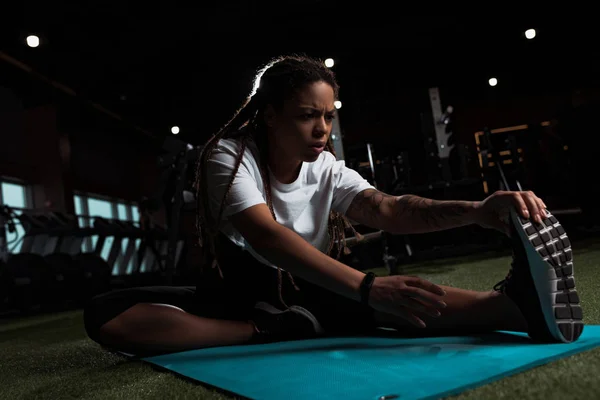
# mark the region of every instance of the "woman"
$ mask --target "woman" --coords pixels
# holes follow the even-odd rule
[[[557,334],[557,325],[539,320],[548,310],[529,306],[540,293],[526,277],[528,266],[523,251],[515,249],[515,265],[498,290],[480,292],[440,286],[414,276],[375,277],[344,265],[336,260],[345,248],[345,231],[352,226],[348,220],[393,233],[412,234],[452,228],[474,223],[509,233],[508,212],[516,208],[522,216],[539,225],[546,216],[545,204],[531,192],[497,192],[481,202],[453,201],[436,201],[411,195],[396,197],[379,192],[357,173],[336,160],[330,138],[338,88],[333,72],[320,61],[301,56],[275,58],[257,76],[257,89],[235,115],[203,148],[198,165],[199,224],[205,269],[197,287],[143,287],[110,292],[94,298],[85,309],[86,328],[90,337],[102,345],[126,352],[150,354],[208,347],[304,338],[323,334],[336,335],[365,334],[379,327],[397,328],[401,333],[426,335],[499,330],[528,331],[532,337],[547,341],[565,341],[564,335]],[[517,227],[513,226],[512,238],[518,238]]]

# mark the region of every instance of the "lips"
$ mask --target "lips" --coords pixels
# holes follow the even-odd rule
[[[312,151],[313,152],[317,155],[319,155],[323,152],[325,147],[325,143],[319,142],[315,143],[314,143],[310,146],[309,146]]]

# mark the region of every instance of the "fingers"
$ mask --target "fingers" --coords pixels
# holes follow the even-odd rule
[[[444,296],[446,293],[443,288],[431,282],[419,277],[415,276],[407,276],[405,282],[408,285],[419,287],[429,292],[442,296]]]
[[[526,204],[529,211],[530,217],[532,219],[537,223],[541,223],[540,211],[532,193],[528,192],[526,194],[522,194],[522,196],[521,196]]]
[[[541,212],[542,217],[545,218],[549,215],[547,213],[546,210],[547,208],[543,201],[539,197],[535,196],[534,197],[535,199]]]
[[[546,217],[545,207],[541,199],[539,199],[533,192],[529,191],[527,192],[521,192],[521,196],[526,204],[529,211],[530,217],[532,219],[537,223],[541,223],[542,219]]]
[[[402,318],[412,325],[421,328],[426,326],[423,320],[418,316],[417,312],[423,316],[439,317],[441,314],[439,310],[446,307],[443,297],[446,293],[443,288],[417,276],[413,276],[395,275],[396,276],[380,277],[375,280],[371,293],[370,303],[374,308],[384,312],[396,315]]]
[[[413,325],[418,328],[425,328],[426,326],[425,322],[424,321],[413,314],[406,310],[400,309],[399,308],[394,311],[394,314],[402,318],[407,321],[412,325]]]
[[[441,312],[437,309],[426,304],[416,299],[406,298],[403,302],[405,306],[411,310],[418,311],[430,316],[436,318],[441,316]],[[443,308],[446,306],[442,307]]]
[[[520,193],[515,193],[514,197],[515,201],[518,204],[514,205],[521,215],[523,217],[527,219],[530,218],[530,214],[526,203],[522,197]]]
[[[411,298],[419,300],[421,305],[430,309],[433,307],[433,310],[442,309],[446,307],[446,303],[443,301],[442,297],[420,288],[411,286],[407,286],[402,290],[403,294]],[[422,306],[421,311],[427,312]]]

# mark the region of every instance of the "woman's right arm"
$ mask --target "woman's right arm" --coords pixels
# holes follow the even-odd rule
[[[360,284],[365,274],[338,261],[324,254],[291,230],[276,222],[272,217],[269,208],[264,204],[257,204],[229,217],[235,229],[242,235],[255,251],[273,264],[281,267],[292,274],[312,283],[326,288],[345,297],[360,301]]]
[[[224,194],[228,189],[228,210],[222,216],[229,219],[235,229],[242,235],[255,251],[274,265],[280,266],[285,270],[305,280],[348,298],[360,301],[360,286],[365,274],[326,255],[314,247],[299,235],[274,220],[261,192],[259,191],[251,157],[247,151],[231,186],[230,177],[240,150],[229,142],[224,144],[208,163],[209,202],[217,211],[223,200]],[[391,276],[377,277],[373,282],[368,301],[374,309],[399,316],[418,326],[424,326],[423,322],[413,312],[419,310],[434,316],[438,309],[443,307],[441,297],[444,291],[436,285],[417,277],[395,275]]]
[[[273,264],[280,266],[290,273],[345,297],[360,301],[360,286],[365,274],[324,254],[291,230],[278,223],[272,218],[269,208],[264,204],[257,204],[231,216],[230,220],[235,228],[242,234],[254,250]],[[418,327],[424,327],[425,323],[414,312],[419,311],[434,317],[439,315],[439,310],[445,307],[443,300],[444,290],[438,286],[419,277],[395,275],[397,276],[376,277],[370,293],[369,303],[374,309],[399,316]]]

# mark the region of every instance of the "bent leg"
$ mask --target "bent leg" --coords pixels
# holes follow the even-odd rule
[[[475,291],[439,285],[447,292],[444,297],[447,307],[441,310],[441,317],[432,317],[419,312],[414,313],[425,322],[426,328],[418,328],[399,317],[379,311],[375,312],[375,319],[382,327],[395,328],[401,333],[420,335],[436,336],[490,332],[496,330],[505,330],[523,332],[527,332],[527,324],[522,314],[514,302],[504,294],[494,291]]]
[[[173,352],[217,346],[222,346],[240,344],[248,341],[252,338],[254,331],[254,325],[249,322],[212,319],[194,315],[179,309],[159,304],[140,303],[133,306],[103,325],[99,330],[98,338],[105,345],[126,352],[141,353],[156,353]]]
[[[119,351],[136,354],[155,354],[201,348],[205,347],[243,343],[252,338],[254,327],[250,322],[222,320],[202,317],[202,312],[194,287],[159,287],[142,287],[111,291],[95,297],[89,301],[84,310],[84,320],[86,332],[91,339],[102,345]]]

